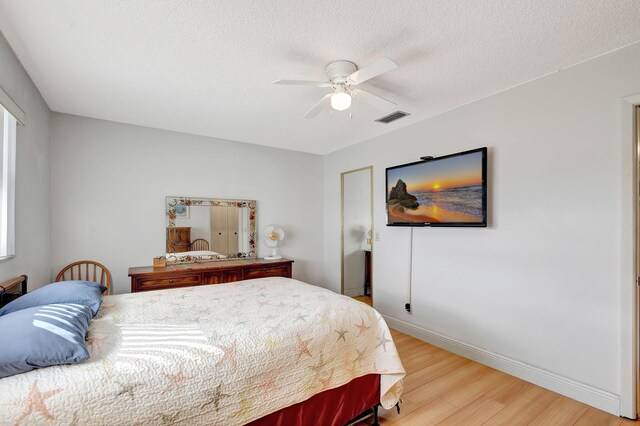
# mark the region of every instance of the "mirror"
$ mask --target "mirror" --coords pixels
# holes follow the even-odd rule
[[[356,298],[364,303],[371,304],[372,298],[372,254],[373,196],[372,192],[373,184],[373,168],[369,167],[343,172],[341,176],[342,244],[342,257],[341,261],[342,271],[342,294]]]
[[[201,261],[210,261],[249,258],[255,258],[255,212],[256,200],[237,200],[179,197],[166,197],[166,255],[168,263],[187,263]]]

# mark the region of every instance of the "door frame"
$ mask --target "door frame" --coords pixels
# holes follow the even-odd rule
[[[640,187],[640,149],[640,105],[635,105],[634,124],[635,145],[634,154],[634,163],[633,184],[635,198],[634,207],[634,233],[635,237],[634,252],[634,261],[635,288],[633,313],[635,326],[634,329],[635,341],[632,341],[633,349],[632,356],[635,360],[635,369],[632,373],[635,380],[635,384],[634,388],[635,392],[635,411],[636,417],[640,410],[640,398],[637,397],[640,393],[640,352],[637,347],[640,341],[637,334],[640,330],[640,319],[638,306],[639,302],[638,297],[638,285],[640,285]]]
[[[341,225],[340,230],[341,234],[340,238],[341,244],[341,257],[340,261],[341,265],[341,274],[340,278],[341,282],[341,294],[344,294],[344,180],[346,175],[366,170],[370,170],[370,191],[371,189],[370,204],[371,232],[371,264],[374,265],[374,220],[373,197],[373,190],[374,184],[373,173],[374,169],[372,165],[367,166],[347,171],[341,173],[341,202],[340,206],[341,220]],[[373,305],[373,284],[374,280],[373,267],[372,269],[370,279],[370,296]]]
[[[640,130],[638,120],[638,107],[640,103],[640,92],[620,99],[620,159],[621,163],[620,176],[622,198],[621,203],[620,247],[621,251],[620,268],[620,393],[619,415],[635,420],[638,412],[638,403],[637,398],[640,381],[638,377],[639,354],[638,347],[639,340],[638,291],[637,278],[640,273],[638,258],[640,254],[640,209],[638,205],[640,186],[638,179],[640,175]]]

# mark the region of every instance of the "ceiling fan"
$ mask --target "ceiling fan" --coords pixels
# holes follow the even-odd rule
[[[387,110],[394,108],[397,104],[372,93],[359,89],[354,89],[353,87],[397,68],[397,64],[388,58],[382,57],[369,65],[359,70],[353,62],[343,60],[331,62],[324,68],[329,80],[322,82],[299,80],[276,80],[273,84],[294,85],[304,85],[330,88],[334,91],[326,95],[307,112],[304,118],[312,118],[316,116],[329,105],[337,111],[344,111],[351,106],[352,98],[360,99],[378,109]]]

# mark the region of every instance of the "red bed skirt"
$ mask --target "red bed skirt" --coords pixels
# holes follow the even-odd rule
[[[303,426],[307,425],[330,426],[343,426],[349,421],[357,416],[367,409],[372,407],[379,402],[380,382],[380,376],[376,374],[371,374],[354,379],[343,386],[325,391],[315,395],[307,400],[282,409],[249,423],[252,426]]]

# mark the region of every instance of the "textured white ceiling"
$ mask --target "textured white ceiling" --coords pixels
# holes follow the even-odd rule
[[[52,110],[85,116],[315,153],[325,153],[368,139],[620,47],[640,40],[640,6],[637,0],[520,0],[509,2],[502,0],[307,1],[295,0],[264,1],[248,0],[206,1],[108,0],[0,0],[0,27]],[[324,114],[312,121],[302,117],[328,89],[272,85],[277,78],[324,80],[324,65],[336,59],[348,59],[361,67],[384,55],[399,63],[399,68],[360,87],[396,101],[400,109],[413,115],[387,125],[372,121],[385,114],[356,103],[351,120],[348,113]]]

